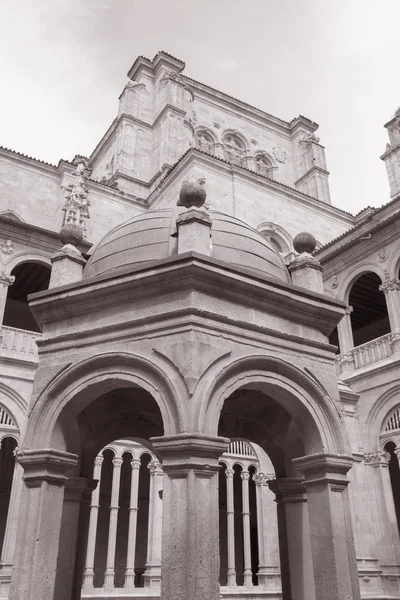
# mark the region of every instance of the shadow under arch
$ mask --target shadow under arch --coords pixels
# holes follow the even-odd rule
[[[203,385],[199,390],[204,398],[198,418],[198,430],[211,435],[217,435],[220,414],[225,402],[232,393],[241,388],[253,389],[266,393],[283,406],[295,421],[303,438],[305,453],[310,454],[320,452],[349,453],[349,445],[340,415],[332,400],[321,386],[298,368],[279,358],[268,356],[253,355],[237,359],[226,366],[209,385]]]
[[[95,399],[113,390],[129,387],[140,388],[150,394],[155,401],[161,413],[165,435],[183,432],[187,420],[183,400],[185,396],[182,384],[172,381],[166,372],[148,359],[135,354],[116,352],[108,352],[85,359],[74,365],[69,366],[55,377],[40,393],[31,410],[24,442],[26,448],[44,448],[49,447],[64,451],[67,444],[65,432],[72,429],[79,414]]]

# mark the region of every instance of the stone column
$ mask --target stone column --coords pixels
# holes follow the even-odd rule
[[[354,343],[352,330],[351,319],[351,313],[353,310],[353,306],[346,306],[345,313],[342,319],[337,326],[340,349],[341,356],[342,355],[346,354],[354,348]]]
[[[82,477],[74,477],[68,479],[65,487],[63,509],[60,536],[60,544],[58,556],[54,597],[58,600],[71,600],[74,581],[74,577],[77,555],[78,528],[81,504],[85,499],[85,493],[94,489],[98,482]]]
[[[243,526],[244,561],[244,585],[247,587],[252,587],[251,553],[250,528],[250,519],[249,496],[249,483],[250,473],[247,471],[242,471],[241,475],[242,483],[242,504]]]
[[[146,569],[144,576],[144,587],[149,588],[160,588],[161,580],[161,553],[162,531],[162,501],[161,494],[163,487],[163,480],[164,474],[160,464],[156,459],[149,463],[150,475],[149,510],[148,539]]]
[[[350,514],[347,485],[348,480],[346,475],[352,465],[352,458],[344,455],[319,453],[292,460],[297,469],[305,475],[304,483],[307,491],[307,500],[309,517],[315,586],[316,600],[325,600],[350,598],[354,600],[360,600],[360,591]]]
[[[57,561],[62,516],[64,489],[68,471],[77,464],[78,457],[73,454],[49,449],[44,450],[26,450],[17,452],[17,459],[24,469],[24,486],[19,519],[15,563],[11,585],[9,600],[48,600],[54,598]]]
[[[135,564],[136,538],[137,532],[138,495],[139,483],[139,471],[141,462],[140,459],[133,459],[131,462],[131,482],[130,499],[129,514],[128,537],[127,562],[125,576],[125,587],[127,591],[132,591],[135,587],[135,570],[134,572]]]
[[[16,461],[14,469],[13,478],[6,525],[2,549],[1,560],[1,582],[5,579],[11,581],[11,575],[15,549],[17,538],[17,533],[18,519],[23,483],[23,470],[20,464]]]
[[[279,592],[281,588],[279,560],[279,553],[278,530],[277,511],[274,502],[274,496],[267,483],[275,478],[275,474],[265,474],[260,472],[252,476],[256,486],[257,520],[259,562],[257,577],[258,575],[258,586],[266,590],[273,592]]]
[[[316,596],[314,582],[314,577],[309,520],[307,506],[307,495],[303,483],[303,478],[299,477],[281,478],[269,481],[269,485],[276,495],[278,507],[284,514],[284,518],[281,518],[280,526],[284,529],[285,542],[287,555],[287,565],[282,560],[282,588],[285,589],[284,598],[288,594],[292,600],[315,600]],[[290,588],[290,594],[287,593]]]
[[[162,552],[162,581],[161,596],[162,600],[220,600],[219,586],[219,537],[218,482],[219,458],[227,450],[229,442],[228,438],[206,436],[201,434],[180,434],[151,439],[154,449],[161,455],[164,474]]]
[[[398,278],[391,279],[387,278],[380,286],[379,289],[384,292],[385,296],[389,320],[393,339],[394,351],[400,350],[400,282]]]
[[[89,523],[88,538],[86,556],[86,561],[83,578],[83,588],[84,592],[93,590],[94,566],[95,548],[96,544],[97,528],[99,505],[101,474],[102,465],[104,460],[104,455],[100,454],[96,457],[94,462],[93,479],[99,483],[92,493],[91,499]]]
[[[235,563],[235,544],[234,521],[234,489],[233,484],[234,470],[231,468],[227,468],[225,472],[226,477],[227,495],[227,545],[228,563],[227,582],[229,587],[234,587],[237,585]]]
[[[365,463],[368,480],[369,493],[372,504],[372,513],[377,516],[373,520],[375,530],[376,542],[376,546],[381,565],[400,565],[400,541],[395,508],[390,478],[389,467],[390,453],[379,451],[365,454]]]
[[[122,457],[116,457],[112,460],[113,466],[113,471],[111,497],[110,510],[110,515],[108,541],[106,565],[104,584],[104,590],[109,591],[114,590],[115,562],[116,540],[119,503],[120,482],[121,468],[123,461]]]
[[[14,283],[15,277],[7,274],[3,268],[0,272],[0,329],[3,322],[8,290],[8,287]]]

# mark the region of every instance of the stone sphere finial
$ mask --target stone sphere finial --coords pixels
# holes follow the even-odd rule
[[[178,203],[177,201],[177,206],[183,206],[187,208],[195,207],[199,208],[203,206],[206,200],[207,195],[204,187],[205,179],[198,179],[198,182],[190,182],[184,181],[181,188]]]
[[[315,237],[311,234],[306,232],[301,232],[294,237],[293,244],[294,249],[300,254],[305,253],[312,254],[316,247],[316,241]]]
[[[83,232],[81,228],[77,225],[70,223],[69,224],[63,225],[60,231],[60,239],[64,245],[70,244],[76,246],[83,241]]]

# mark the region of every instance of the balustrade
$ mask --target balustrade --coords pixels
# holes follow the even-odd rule
[[[38,362],[38,352],[36,342],[36,340],[42,337],[40,333],[28,331],[10,327],[2,326],[0,332],[0,357],[15,358],[21,360],[26,360],[32,362]]]
[[[394,353],[393,346],[393,334],[390,333],[358,346],[336,357],[336,368],[338,376],[339,376],[346,372],[350,372],[367,367],[380,361],[390,357]]]

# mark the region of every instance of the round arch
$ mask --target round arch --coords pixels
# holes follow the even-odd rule
[[[187,419],[184,401],[186,395],[182,384],[167,373],[158,365],[141,356],[127,353],[108,352],[101,355],[85,359],[78,363],[65,369],[49,383],[37,398],[27,428],[25,446],[32,448],[54,447],[65,451],[66,443],[63,432],[65,427],[76,421],[76,417],[95,399],[108,391],[124,387],[138,387],[148,392],[158,405],[162,417],[165,435],[183,432]]]
[[[292,249],[292,239],[289,233],[281,226],[269,221],[264,221],[257,226],[257,231],[259,231],[262,235],[266,235],[273,239],[276,239],[282,249],[282,252],[285,254],[289,253]]]
[[[49,254],[39,253],[33,253],[24,251],[20,251],[13,254],[9,261],[6,264],[10,273],[14,268],[23,263],[30,263],[34,262],[50,268],[50,270],[52,266]]]
[[[364,263],[366,264],[359,265],[351,270],[339,285],[337,289],[337,293],[336,296],[341,299],[348,304],[349,296],[353,285],[358,278],[367,273],[372,272],[376,274],[381,280],[383,282],[385,278],[385,274],[383,270],[377,265],[372,263]]]
[[[340,415],[332,400],[320,386],[298,368],[279,358],[255,355],[237,359],[226,366],[215,378],[209,377],[210,384],[203,383],[196,391],[204,399],[198,417],[198,430],[211,435],[216,435],[218,431],[219,418],[225,401],[233,392],[240,388],[252,388],[267,392],[288,411],[296,422],[304,437],[303,442],[307,454],[324,451],[348,454],[349,445]]]
[[[16,425],[16,429],[18,430],[18,435],[21,435],[24,425],[28,403],[20,394],[1,381],[0,384],[0,406],[3,405],[10,413]]]
[[[380,439],[380,435],[384,433],[383,428],[392,411],[399,405],[400,407],[400,384],[397,384],[384,392],[376,401],[373,405],[367,416],[365,423],[364,431],[368,433],[368,437],[366,440],[366,453],[375,452],[381,449]],[[383,445],[390,441],[389,439],[385,439]]]

